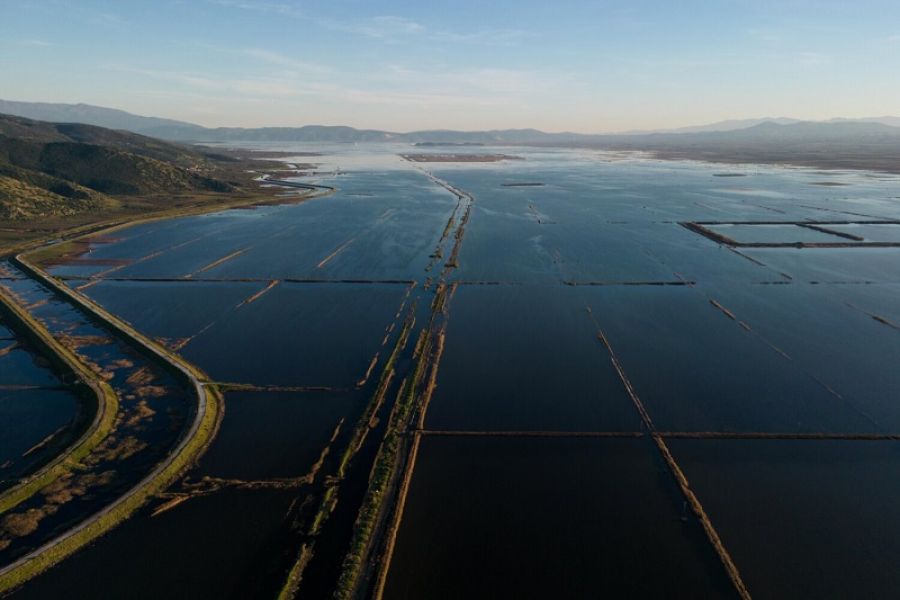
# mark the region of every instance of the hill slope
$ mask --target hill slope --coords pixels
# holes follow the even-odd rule
[[[139,195],[196,191],[224,192],[231,190],[231,185],[207,175],[215,169],[210,157],[186,147],[134,134],[81,124],[49,123],[0,114],[0,216],[6,219],[26,219],[44,216],[60,216],[117,206],[112,195]]]

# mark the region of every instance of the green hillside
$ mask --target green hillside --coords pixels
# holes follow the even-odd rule
[[[115,197],[198,192],[230,192],[235,186],[216,177],[221,168],[220,159],[186,146],[161,141],[135,134],[82,124],[49,123],[0,114],[0,217],[6,220],[33,219],[48,216],[62,216],[114,208],[119,204]]]

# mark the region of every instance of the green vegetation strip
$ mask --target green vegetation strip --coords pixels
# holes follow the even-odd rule
[[[393,555],[397,536],[404,511],[409,488],[417,459],[421,437],[421,432],[416,431],[413,435],[413,440],[407,460],[407,464],[397,496],[396,504],[385,534],[386,539],[384,551],[376,577],[373,596],[376,600],[380,600],[383,596],[389,568]]]
[[[304,544],[301,549],[299,556],[290,570],[286,581],[278,595],[276,600],[289,600],[294,597],[295,593],[301,582],[303,573],[313,554],[311,544]]]
[[[342,456],[338,469],[338,477],[344,477],[352,459],[362,445],[372,426],[372,420],[383,403],[384,397],[394,375],[394,366],[398,356],[407,343],[410,332],[415,322],[415,304],[410,309],[396,343],[383,369],[375,394],[358,422],[353,438]]]
[[[369,478],[369,483],[367,492],[357,517],[349,549],[345,556],[341,574],[333,598],[342,599],[354,598],[363,568],[384,503],[389,491],[390,483],[398,469],[402,449],[405,445],[404,423],[411,410],[415,397],[416,381],[421,377],[417,374],[405,381],[390,417],[389,429],[383,440]]]
[[[411,471],[414,465],[419,436],[414,434],[410,445],[408,432],[411,419],[417,406],[417,393],[425,379],[426,371],[431,370],[421,397],[420,407],[426,407],[435,385],[437,371],[443,347],[445,320],[439,328],[436,324],[439,316],[446,317],[446,298],[451,289],[440,283],[432,307],[432,317],[428,327],[423,330],[417,342],[416,351],[419,359],[411,376],[405,380],[391,413],[387,431],[380,447],[370,474],[368,489],[356,521],[349,549],[344,561],[334,596],[339,599],[353,598],[358,591],[365,567],[366,557],[370,554],[376,530],[385,510],[385,502],[391,496],[390,491],[405,458],[406,471]],[[402,506],[408,482],[404,476],[397,505]],[[388,541],[388,556],[391,551],[391,536]],[[387,567],[383,565],[381,571]]]
[[[112,430],[118,409],[118,398],[110,385],[101,379],[83,363],[73,352],[56,340],[40,322],[18,305],[16,301],[0,288],[0,307],[5,315],[23,331],[27,331],[30,338],[48,359],[63,372],[71,372],[89,389],[95,404],[95,414],[91,423],[83,434],[49,463],[13,487],[0,494],[0,514],[10,510],[77,466]]]
[[[193,385],[198,398],[197,412],[191,428],[165,460],[136,485],[110,505],[84,522],[10,565],[0,570],[0,593],[16,587],[67,557],[110,530],[130,516],[149,499],[169,486],[205,449],[214,435],[219,422],[218,416],[222,406],[221,394],[201,371],[141,334],[91,301],[67,288],[30,264],[20,255],[15,260],[20,267],[104,322],[126,338],[169,365],[184,380]]]
[[[308,531],[309,536],[317,535],[337,504],[338,484],[345,476],[353,459],[361,448],[370,430],[374,427],[377,413],[384,401],[385,396],[395,375],[394,366],[399,355],[406,346],[415,321],[416,304],[414,301],[409,309],[402,328],[393,349],[382,370],[378,384],[371,400],[357,422],[353,435],[340,458],[334,480],[327,487]],[[287,600],[294,597],[301,581],[304,569],[312,557],[314,550],[314,541],[304,544],[298,557],[291,569],[278,595],[279,600]]]

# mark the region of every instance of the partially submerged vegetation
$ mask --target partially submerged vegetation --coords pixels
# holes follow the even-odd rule
[[[0,495],[0,515],[9,511],[51,483],[68,474],[105,439],[113,427],[118,408],[118,398],[108,383],[90,369],[68,348],[52,336],[40,322],[35,319],[0,288],[0,307],[7,319],[16,324],[43,350],[45,356],[60,369],[71,373],[82,383],[81,396],[86,399],[93,416],[90,424],[80,437],[48,463]]]
[[[150,356],[154,356],[197,394],[198,404],[192,424],[173,450],[132,488],[100,511],[34,551],[0,570],[0,592],[17,586],[76,551],[127,518],[148,500],[164,490],[192,465],[213,438],[221,417],[221,395],[204,374],[178,357],[86,299],[75,293],[20,258],[19,265],[31,275],[104,323]],[[76,475],[63,471],[39,486],[34,486],[32,493],[41,491],[49,503],[48,510],[53,510],[55,498],[63,503],[90,487],[111,480],[112,471]],[[87,456],[80,462],[97,466],[108,460],[119,460],[141,450],[141,443],[134,438],[126,437],[106,445],[100,444],[94,448],[102,453],[96,457]],[[46,514],[43,509],[30,509],[16,516],[8,515],[4,524],[7,531],[29,534]],[[140,400],[135,403],[137,413],[148,414],[148,407]],[[92,381],[103,380],[94,373]],[[72,352],[61,344],[65,352]],[[58,493],[50,488],[59,487]],[[123,423],[120,418],[113,423]]]
[[[395,377],[395,365],[401,353],[406,347],[415,323],[416,306],[414,301],[409,308],[391,353],[386,360],[373,395],[359,419],[346,446],[338,459],[334,475],[325,482],[325,488],[316,511],[312,516],[307,531],[307,541],[303,543],[297,558],[288,573],[278,597],[285,600],[295,596],[302,579],[304,571],[314,554],[316,538],[337,504],[338,498],[338,487],[348,473],[352,463],[372,430],[378,426],[377,416],[384,403],[387,394]]]
[[[370,473],[367,491],[357,516],[349,549],[345,556],[335,592],[335,598],[349,599],[358,594],[370,574],[366,570],[381,534],[381,557],[375,569],[376,596],[383,587],[405,496],[412,475],[425,413],[436,384],[437,372],[443,351],[448,312],[448,302],[457,285],[447,285],[446,280],[451,271],[458,267],[458,256],[474,200],[471,195],[426,172],[430,179],[456,196],[459,202],[442,235],[433,258],[441,256],[443,243],[453,229],[453,247],[435,286],[430,319],[419,335],[413,354],[415,365],[412,373],[403,380],[392,408],[387,427]],[[462,212],[457,223],[455,214]]]

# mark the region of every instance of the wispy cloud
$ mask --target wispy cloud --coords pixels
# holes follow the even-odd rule
[[[804,51],[796,54],[793,58],[795,63],[804,66],[817,66],[829,64],[832,62],[832,56],[826,53],[811,51]]]
[[[247,0],[207,0],[210,4],[226,7],[264,13],[271,13],[309,21],[325,29],[358,35],[375,40],[394,43],[399,43],[411,38],[425,38],[435,41],[455,43],[470,43],[482,45],[512,45],[534,34],[522,30],[493,28],[461,32],[432,28],[418,21],[400,15],[383,15],[357,20],[339,20],[308,13],[295,4],[268,2],[251,2]]]
[[[550,81],[546,75],[524,71],[492,69],[437,70],[433,72],[414,70],[399,66],[389,66],[375,74],[351,77],[347,81],[287,75],[268,75],[245,77],[217,77],[179,70],[151,69],[116,64],[108,65],[107,69],[180,85],[172,93],[190,94],[218,102],[219,97],[242,98],[255,101],[300,98],[311,98],[355,104],[380,104],[436,108],[449,107],[501,106],[519,103],[523,98],[560,88],[560,80]]]
[[[183,84],[189,86],[210,89],[220,87],[219,81],[205,76],[183,71],[158,69],[149,69],[117,64],[111,64],[104,67],[107,70],[133,74],[171,82]]]
[[[37,39],[27,39],[15,41],[18,45],[32,47],[52,47],[58,45],[51,42],[43,40]]]
[[[266,49],[258,48],[246,48],[237,50],[225,50],[239,53],[266,63],[294,69],[300,71],[322,73],[326,73],[332,70],[324,65],[292,57],[281,53]]]
[[[88,19],[92,23],[106,27],[120,29],[129,25],[129,21],[117,14],[106,12],[91,14]]]
[[[532,35],[525,31],[513,29],[484,29],[472,31],[460,32],[430,28],[419,22],[398,16],[380,16],[361,21],[347,23],[323,19],[315,19],[318,24],[329,29],[358,34],[369,38],[391,42],[402,42],[410,39],[435,41],[451,43],[468,43],[482,45],[513,45]]]
[[[394,39],[398,37],[423,34],[428,31],[425,26],[413,20],[398,16],[387,15],[375,17],[361,21],[344,23],[339,21],[316,19],[320,24],[330,29],[356,33],[367,37],[379,39]]]
[[[279,14],[279,15],[305,19],[306,15],[297,4],[272,2],[261,2],[245,0],[206,0],[211,4],[227,7],[258,12]]]

